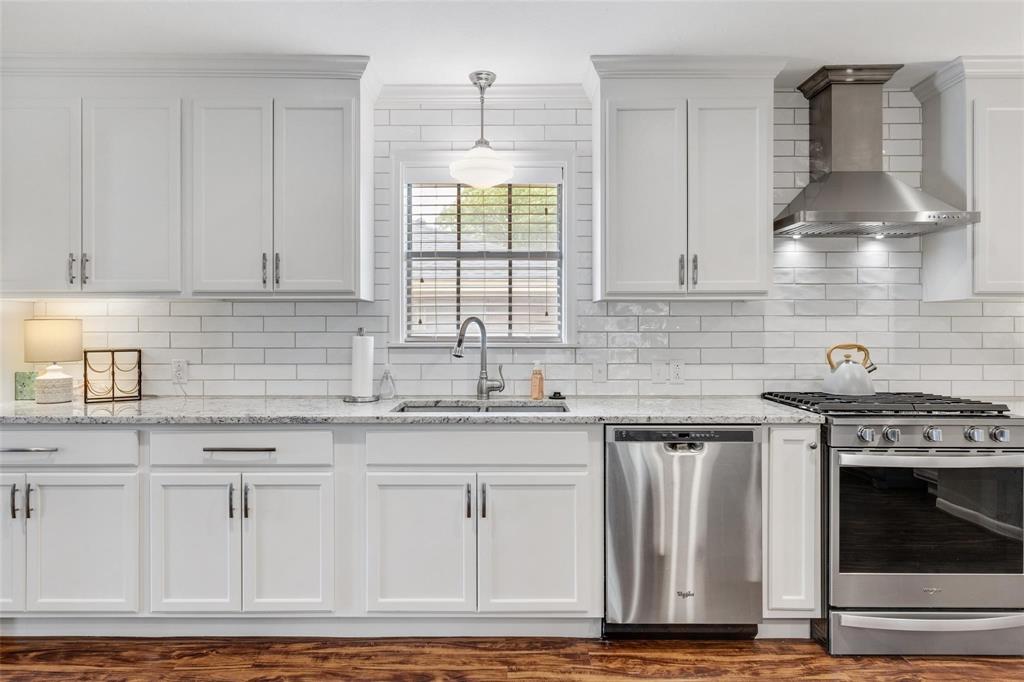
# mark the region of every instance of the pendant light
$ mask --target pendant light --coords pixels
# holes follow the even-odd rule
[[[477,188],[488,188],[509,181],[514,171],[512,164],[494,151],[484,135],[484,91],[494,83],[496,75],[489,71],[474,71],[469,76],[470,81],[480,90],[480,136],[473,147],[460,159],[450,164],[450,175],[459,182]]]

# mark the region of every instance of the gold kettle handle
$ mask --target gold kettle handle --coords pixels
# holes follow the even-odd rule
[[[836,369],[837,364],[832,358],[833,352],[837,350],[856,350],[861,352],[863,356],[860,364],[866,368],[871,365],[870,353],[867,347],[856,343],[843,343],[834,345],[826,351],[826,359],[831,369]]]

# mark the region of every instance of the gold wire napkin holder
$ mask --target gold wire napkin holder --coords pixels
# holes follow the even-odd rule
[[[84,403],[135,401],[142,400],[142,372],[141,349],[90,349],[84,351]]]

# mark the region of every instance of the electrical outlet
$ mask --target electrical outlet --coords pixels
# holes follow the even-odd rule
[[[685,363],[682,361],[674,360],[669,363],[669,382],[673,384],[680,384],[684,382],[684,373]]]
[[[651,363],[652,367],[652,383],[659,384],[664,384],[669,382],[670,368],[670,363],[667,361],[654,361]]]
[[[601,362],[595,362],[593,365],[593,371],[592,373],[593,381],[599,383],[606,382],[608,379],[607,363]]]
[[[179,359],[171,359],[172,377],[172,382],[175,384],[186,384],[188,380],[188,365],[187,360]]]

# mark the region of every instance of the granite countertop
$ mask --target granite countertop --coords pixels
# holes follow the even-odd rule
[[[273,398],[149,397],[140,402],[84,404],[80,401],[55,405],[38,405],[29,401],[0,403],[0,425],[113,424],[136,425],[202,424],[597,424],[605,423],[698,424],[737,423],[823,423],[819,415],[769,402],[756,397],[674,398],[649,398],[593,397],[543,402],[565,404],[570,410],[565,413],[438,412],[422,413],[393,412],[395,407],[406,401],[422,405],[438,399],[415,397],[391,399],[369,404],[350,404],[336,398]],[[493,398],[490,405],[537,404],[523,399]],[[477,402],[466,398],[467,405]]]

